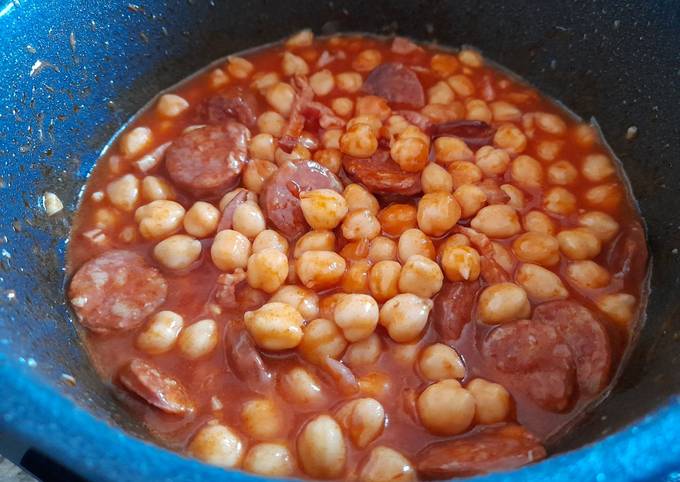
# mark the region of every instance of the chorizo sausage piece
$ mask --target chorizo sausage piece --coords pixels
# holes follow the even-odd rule
[[[237,207],[248,200],[248,192],[246,189],[242,189],[231,199],[222,212],[218,226],[216,232],[220,233],[219,232],[223,230],[231,229],[233,222],[233,217]]]
[[[111,250],[83,264],[73,277],[69,289],[69,299],[80,322],[91,331],[102,333],[129,330],[138,326],[165,301],[167,293],[167,283],[160,271],[148,264],[141,255],[125,250]]]
[[[184,415],[190,413],[194,410],[194,405],[181,383],[175,379],[163,374],[156,368],[141,359],[133,359],[119,371],[118,378],[123,387],[141,398],[151,405],[167,413],[175,415]]]
[[[342,184],[334,173],[314,161],[298,161],[286,163],[270,176],[264,185],[260,197],[260,201],[263,211],[273,226],[285,236],[291,239],[297,238],[309,228],[304,218],[300,204],[299,195],[302,192],[317,189],[331,189],[342,193]]]
[[[362,88],[363,92],[385,98],[389,103],[403,104],[418,108],[425,106],[425,94],[421,83],[416,74],[412,70],[400,63],[385,63],[375,68],[368,76],[364,82]]]
[[[432,127],[432,137],[435,138],[445,136],[454,136],[463,140],[470,148],[477,149],[483,146],[491,144],[496,130],[488,124],[482,121],[470,120],[458,120],[441,123]]]
[[[267,368],[262,358],[256,348],[252,339],[241,322],[234,321],[227,324],[225,331],[225,348],[227,360],[232,371],[238,378],[246,383],[251,390],[261,394],[265,394],[271,391],[273,386],[274,378],[272,374]]]
[[[255,126],[257,118],[258,104],[257,100],[254,94],[237,87],[226,92],[215,95],[209,98],[198,106],[197,111],[197,121],[201,123],[218,124],[223,123],[230,119],[234,119],[251,128]]]
[[[389,158],[389,151],[379,150],[369,158],[360,159],[348,156],[343,156],[343,167],[348,176],[354,181],[362,184],[373,194],[397,194],[409,196],[416,195],[422,191],[420,173],[412,173],[403,171],[399,165]]]
[[[416,458],[418,462],[417,469],[421,476],[439,479],[480,474],[497,471],[510,470],[546,458],[546,451],[535,436],[519,425],[509,424],[498,427],[485,428],[477,432],[459,439],[436,443],[430,445],[420,452]]]
[[[250,286],[243,282],[246,277],[245,272],[241,269],[237,269],[232,273],[223,273],[217,279],[217,283],[215,293],[215,300],[221,307],[234,313],[242,314],[248,311],[256,309],[265,304],[268,298],[267,294]]]
[[[647,268],[648,252],[644,229],[640,223],[634,222],[623,231],[615,240],[612,244],[607,259],[608,265],[611,266],[614,273],[614,278],[623,282],[631,280],[642,280]]]
[[[446,282],[434,301],[434,305],[430,315],[432,321],[435,328],[441,337],[446,341],[458,340],[465,325],[470,322],[472,310],[477,293],[480,287],[480,281],[476,280],[471,282]]]
[[[238,183],[239,176],[247,160],[247,149],[250,136],[250,131],[243,124],[229,120],[219,125],[211,125],[185,133],[176,139],[166,152],[165,163],[169,176],[176,185],[198,197],[209,198],[219,196]]]
[[[395,112],[395,114],[400,115],[408,122],[414,125],[427,134],[429,134],[434,124],[430,118],[420,112],[408,110],[400,110]]]
[[[611,364],[611,347],[608,335],[604,327],[587,308],[574,301],[556,301],[543,304],[534,309],[533,319],[554,327],[562,337],[573,353],[579,387],[582,392],[589,395],[593,395],[603,388],[608,383]]]

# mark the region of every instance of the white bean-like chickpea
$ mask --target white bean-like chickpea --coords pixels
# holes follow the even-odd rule
[[[492,424],[501,422],[507,419],[509,415],[511,407],[511,397],[508,391],[501,385],[497,383],[490,382],[484,379],[478,378],[470,381],[465,389],[474,396],[476,407],[476,413],[475,418],[478,423],[483,424]]]
[[[472,184],[462,184],[454,191],[453,195],[460,207],[462,218],[469,218],[477,214],[478,211],[486,204],[487,196],[483,189],[476,185]]]
[[[502,244],[494,241],[491,241],[491,246],[493,249],[493,255],[494,259],[506,272],[510,273],[515,269],[516,259],[509,249]]]
[[[580,226],[587,228],[604,243],[612,240],[619,230],[619,225],[617,221],[608,214],[598,211],[592,211],[581,215],[578,219],[578,222]]]
[[[233,230],[222,230],[215,237],[211,249],[211,258],[216,267],[223,271],[230,272],[238,268],[246,269],[251,250],[251,242],[242,234]]]
[[[368,210],[371,214],[376,215],[380,208],[378,201],[371,193],[362,186],[358,184],[348,184],[345,188],[342,194],[346,201],[349,211],[362,210]]]
[[[379,358],[382,352],[382,342],[379,335],[374,333],[362,340],[352,343],[348,346],[344,356],[343,357],[343,362],[351,368],[358,368],[373,365]]]
[[[249,472],[269,477],[285,477],[291,475],[295,469],[295,465],[292,455],[285,445],[278,443],[260,443],[251,447],[246,455],[243,464],[243,468]]]
[[[452,348],[442,343],[434,343],[421,351],[418,361],[418,369],[425,379],[436,381],[451,379],[462,379],[465,375],[465,367],[459,354]]]
[[[379,221],[376,216],[367,209],[360,209],[349,212],[344,218],[342,222],[342,233],[345,238],[349,240],[368,239],[372,239],[379,235],[381,231],[381,226]]]
[[[342,331],[344,336],[348,341],[353,342],[361,340],[366,338],[374,332],[378,322],[379,314],[379,308],[377,303],[374,298],[369,295],[352,293],[345,296],[340,299],[335,306],[333,318],[336,324]]]
[[[467,146],[463,140],[457,137],[452,137],[446,136],[437,138],[434,142],[435,159],[439,163],[446,165],[456,161],[471,161],[474,157],[472,150]]]
[[[276,351],[294,348],[299,344],[303,336],[302,328],[304,321],[302,315],[294,308],[287,303],[275,302],[269,302],[256,310],[246,312],[243,318],[245,326],[257,345],[263,349]]]
[[[287,255],[289,247],[288,241],[280,234],[276,231],[267,229],[258,234],[253,241],[252,246],[252,252],[254,253],[270,248],[276,249]]]
[[[462,64],[468,67],[473,68],[481,68],[484,64],[484,60],[481,54],[478,52],[469,48],[467,48],[460,51],[458,55],[458,58]]]
[[[156,109],[159,114],[165,117],[173,118],[178,116],[189,108],[189,102],[181,96],[174,94],[162,94],[159,99],[156,106]]]
[[[401,266],[398,262],[391,260],[384,260],[376,263],[371,269],[369,275],[368,283],[370,291],[374,298],[379,302],[383,302],[395,296],[399,293],[399,281],[401,270]]]
[[[351,260],[348,265],[341,281],[341,289],[346,293],[369,293],[369,288],[368,282],[369,280],[369,272],[371,268],[371,262],[365,259],[358,260]]]
[[[135,220],[139,225],[139,230],[143,237],[149,239],[156,239],[168,236],[181,228],[185,214],[185,210],[179,203],[168,200],[156,200],[138,208],[135,212]]]
[[[154,314],[145,330],[138,335],[136,342],[136,346],[143,351],[155,355],[167,352],[174,346],[181,331],[184,325],[184,320],[180,315],[172,311],[165,310]]]
[[[393,449],[383,446],[378,446],[373,448],[367,460],[361,469],[359,475],[359,482],[417,482],[417,477],[416,472],[412,464],[400,453]]]
[[[454,282],[461,281],[473,281],[479,278],[481,267],[481,258],[477,250],[469,246],[463,246],[447,245],[440,251],[440,262],[444,273],[447,279]]]
[[[297,441],[298,460],[303,471],[309,476],[319,479],[340,478],[345,468],[347,457],[347,451],[342,430],[336,421],[328,415],[318,415],[307,423],[299,434]]]
[[[428,163],[429,145],[425,141],[418,137],[404,137],[404,132],[402,135],[391,144],[390,151],[391,158],[406,172],[421,172]]]
[[[453,90],[457,96],[462,97],[469,97],[475,94],[475,88],[473,83],[471,79],[464,75],[453,75],[447,79],[448,84]]]
[[[492,238],[505,238],[513,236],[517,234],[521,231],[521,225],[516,210],[510,206],[506,205],[490,205],[481,209],[471,221],[472,228]]]
[[[385,121],[391,115],[391,108],[384,98],[372,95],[364,96],[356,98],[355,116],[373,115],[377,116],[381,121]]]
[[[531,232],[554,236],[556,231],[556,227],[551,218],[541,211],[534,210],[525,214],[523,221],[524,228],[526,231]]]
[[[188,326],[182,330],[177,341],[177,344],[181,354],[185,357],[192,360],[198,359],[211,353],[218,343],[218,336],[217,323],[211,319],[203,319]]]
[[[148,201],[163,200],[171,200],[175,198],[176,194],[171,184],[161,177],[153,176],[145,176],[142,181],[141,186],[141,195],[143,199]]]
[[[504,101],[496,101],[489,104],[493,115],[494,121],[499,122],[512,122],[520,120],[522,114],[521,110],[514,105],[508,102]]]
[[[274,156],[277,145],[272,134],[263,132],[256,135],[251,138],[249,143],[248,150],[249,154],[252,159],[258,159],[270,161],[274,161]]]
[[[241,57],[231,56],[228,60],[227,69],[228,73],[232,76],[237,79],[244,79],[251,75],[254,69],[254,65],[249,61]]]
[[[599,309],[612,320],[624,328],[629,329],[630,325],[633,320],[635,314],[636,298],[632,295],[625,293],[606,294],[595,301]]]
[[[575,260],[585,260],[594,258],[600,253],[602,245],[601,241],[596,237],[594,233],[587,228],[575,228],[561,231],[557,236],[561,252],[570,259]]]
[[[283,436],[286,428],[285,420],[283,412],[273,399],[266,398],[245,401],[241,409],[241,417],[243,428],[248,434],[257,439],[272,439],[278,437]]]
[[[611,277],[610,273],[603,267],[591,260],[583,260],[570,262],[567,267],[566,272],[567,280],[578,287],[586,289],[596,289],[605,287],[609,284]]]
[[[313,363],[320,364],[327,357],[335,359],[339,358],[345,350],[347,346],[347,342],[338,326],[332,321],[321,318],[317,318],[312,321],[303,328],[303,337],[297,349],[306,359]]]
[[[571,162],[565,160],[561,160],[550,165],[547,170],[547,179],[550,184],[564,186],[572,184],[578,179],[578,172]]]
[[[455,99],[455,95],[453,91],[448,84],[444,81],[439,81],[427,90],[427,96],[429,104],[448,104]]]
[[[366,396],[385,401],[393,400],[393,384],[390,376],[382,372],[372,372],[365,375],[358,377],[357,381],[359,385],[360,393]]]
[[[337,175],[339,173],[342,166],[342,153],[337,149],[325,149],[319,149],[314,152],[313,158],[316,162],[325,167]]]
[[[527,292],[521,287],[513,283],[508,282],[504,282],[489,286],[483,290],[479,298],[477,310],[480,321],[487,324],[496,324],[503,323],[519,319],[526,318],[530,312],[530,306]]]
[[[141,154],[149,148],[152,142],[153,134],[151,130],[147,127],[135,127],[121,138],[119,146],[121,152],[127,159]]]
[[[121,177],[109,183],[106,188],[106,194],[110,202],[118,209],[128,212],[133,210],[136,206],[139,199],[140,189],[140,182],[138,178],[132,174],[126,174]]]
[[[424,193],[429,193],[440,192],[451,193],[453,190],[453,179],[446,169],[435,163],[428,163],[421,173],[421,183]]]
[[[559,261],[559,244],[557,239],[550,235],[537,232],[526,232],[517,237],[512,244],[512,250],[519,260],[524,262],[536,264],[543,266],[555,266]]]
[[[609,183],[593,187],[587,190],[584,196],[587,205],[600,210],[613,211],[619,206],[623,195],[621,188],[618,182],[611,182]]]
[[[351,440],[357,448],[362,449],[380,436],[384,429],[386,420],[385,411],[381,403],[373,398],[361,398],[344,403],[336,413],[335,418],[346,432]]]
[[[279,302],[288,304],[297,310],[305,320],[311,320],[317,317],[319,313],[319,297],[314,291],[295,285],[284,285],[273,294],[269,301],[272,302]]]
[[[549,212],[560,215],[568,215],[576,210],[576,197],[568,190],[562,187],[553,187],[544,194],[543,201],[543,208]]]
[[[537,112],[533,114],[534,124],[545,132],[554,135],[564,135],[566,132],[566,124],[558,115],[549,113]]]
[[[250,191],[259,194],[263,187],[265,182],[278,168],[276,164],[267,160],[257,159],[251,159],[245,167],[243,171],[242,180],[244,187]]]
[[[294,54],[290,52],[284,52],[281,65],[281,70],[285,76],[306,75],[309,73],[309,67],[306,61],[301,57]]]
[[[372,239],[369,245],[368,258],[372,263],[376,263],[380,261],[396,260],[397,256],[397,244],[391,239],[383,236],[379,236],[373,239]]]
[[[469,120],[476,120],[488,123],[492,122],[492,113],[488,105],[484,100],[478,99],[470,99],[465,102],[466,113],[465,118]]]
[[[229,76],[220,68],[216,68],[210,72],[209,77],[210,85],[213,89],[217,89],[222,87],[228,84],[230,80]]]
[[[336,240],[335,235],[332,231],[309,231],[298,239],[295,245],[293,255],[295,259],[299,258],[303,254],[308,251],[335,251]]]
[[[332,230],[340,223],[348,212],[348,208],[347,203],[342,195],[331,189],[314,189],[316,190],[306,191],[300,194],[300,203],[304,217],[313,230]]]
[[[417,363],[417,357],[421,350],[421,344],[418,340],[417,342],[407,343],[399,343],[390,349],[390,355],[395,362],[404,367],[408,367],[410,369]]]
[[[340,117],[349,117],[352,113],[354,109],[354,102],[350,98],[346,97],[338,97],[332,100],[331,105],[332,110]]]
[[[253,288],[259,289],[268,293],[273,293],[281,287],[287,278],[289,270],[287,256],[276,248],[267,248],[252,254],[248,259],[247,266],[247,280],[249,285]]]
[[[362,123],[357,123],[347,128],[347,131],[340,137],[339,144],[339,149],[344,153],[354,157],[369,157],[378,149],[378,140],[370,125]]]
[[[324,69],[313,74],[309,77],[309,81],[310,85],[316,96],[320,96],[319,97],[327,95],[334,89],[335,85],[335,81],[333,75],[330,70]]]
[[[595,182],[599,182],[603,181],[615,173],[615,169],[613,164],[609,157],[603,154],[590,154],[585,157],[582,164],[581,171],[583,175],[588,181]]]
[[[296,95],[295,91],[291,85],[283,82],[278,82],[267,89],[265,93],[265,98],[269,105],[284,116],[288,116],[292,107]]]
[[[189,443],[188,452],[191,456],[195,457],[204,462],[214,465],[226,468],[236,467],[240,464],[244,451],[244,445],[240,438],[232,429],[213,420],[202,427]]]
[[[337,88],[344,92],[351,93],[357,92],[361,87],[363,83],[363,80],[360,73],[355,72],[342,72],[344,73],[336,74],[335,81]]]
[[[180,270],[186,269],[199,259],[202,249],[200,241],[188,235],[177,234],[169,237],[158,243],[153,250],[153,256],[160,264],[169,269]]]
[[[420,255],[411,255],[402,267],[399,277],[399,290],[403,293],[411,293],[423,298],[429,298],[435,295],[442,287],[444,276],[438,264],[431,259]]]
[[[543,140],[537,143],[535,150],[536,154],[541,160],[548,161],[554,161],[560,153],[561,150],[564,144],[562,141]]]
[[[510,154],[519,154],[523,152],[527,145],[527,139],[521,129],[513,124],[502,124],[497,130],[494,136],[493,142],[496,147],[506,150]]]
[[[515,278],[518,284],[524,289],[531,300],[535,302],[540,302],[565,299],[570,295],[558,275],[543,267],[535,264],[525,263],[520,266],[515,274]]]
[[[379,323],[386,328],[390,337],[395,341],[399,343],[407,343],[416,339],[421,333],[427,322],[429,313],[433,306],[432,300],[423,298],[410,293],[406,293],[397,295],[384,303],[380,310]]]
[[[475,153],[475,160],[476,164],[485,176],[490,177],[501,175],[506,171],[511,162],[509,154],[505,150],[495,148],[492,146],[484,146]]]
[[[596,141],[598,136],[596,131],[592,125],[588,124],[579,124],[572,129],[571,136],[576,143],[578,145],[584,148],[590,148]]]
[[[217,227],[220,217],[220,212],[216,207],[209,203],[201,201],[196,201],[186,213],[183,220],[184,230],[191,235],[200,238],[204,238],[213,234]]]
[[[304,405],[311,405],[318,406],[326,400],[320,381],[308,371],[301,367],[295,367],[285,372],[279,376],[279,388],[284,398],[292,403]]]
[[[344,132],[343,129],[333,128],[331,129],[326,129],[323,133],[321,138],[323,146],[327,149],[335,149],[340,150],[340,139]]]
[[[418,398],[416,404],[421,423],[431,433],[444,436],[456,435],[463,432],[472,424],[475,414],[475,399],[466,389],[462,388],[459,382],[450,379],[437,382],[427,387]]]
[[[459,70],[460,63],[457,57],[451,54],[439,53],[434,55],[433,55],[430,61],[430,67],[435,73],[441,77],[447,77]]]
[[[435,259],[435,250],[434,245],[429,237],[419,229],[413,228],[403,232],[399,238],[397,247],[399,261],[406,262],[411,256],[418,255],[431,259]]]
[[[378,212],[377,216],[381,224],[382,230],[387,234],[393,236],[400,236],[408,230],[417,226],[417,208],[410,204],[405,204],[395,203],[387,206]]]
[[[219,210],[224,211],[227,205],[241,193],[245,193],[246,199],[257,203],[257,196],[246,189],[242,188],[237,188],[231,191],[230,191],[223,195],[218,204]]]
[[[346,262],[341,256],[334,252],[328,251],[306,251],[297,258],[295,265],[296,273],[301,283],[308,288],[312,289],[319,290],[331,287],[340,281],[346,269]]]
[[[274,111],[268,111],[261,113],[257,120],[257,126],[261,134],[262,133],[271,135],[274,137],[280,137],[283,135],[286,125],[286,121],[282,115]]]
[[[254,239],[258,234],[266,229],[266,222],[263,214],[258,204],[251,201],[246,201],[237,206],[233,214],[232,223],[233,230],[237,231],[250,239]]]
[[[539,161],[527,155],[520,155],[511,162],[510,170],[513,181],[517,183],[520,187],[527,188],[537,188],[541,186],[543,182],[543,170]]]
[[[499,189],[504,192],[508,197],[509,199],[506,204],[518,210],[523,210],[525,206],[525,196],[523,191],[515,186],[511,184],[502,184]]]
[[[304,29],[292,35],[286,40],[285,45],[289,48],[308,47],[312,45],[314,38],[314,33],[309,29]]]
[[[458,221],[461,215],[461,209],[453,194],[445,192],[426,193],[418,202],[417,213],[417,218],[418,226],[425,234],[433,236],[441,236],[450,230]]]

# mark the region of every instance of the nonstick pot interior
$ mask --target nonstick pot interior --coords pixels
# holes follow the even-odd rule
[[[672,167],[680,157],[680,8],[673,0],[653,2],[581,1],[572,2],[412,1],[209,1],[125,2],[3,0],[0,17],[3,86],[0,101],[0,273],[0,428],[19,435],[81,472],[98,479],[136,480],[155,475],[173,479],[231,477],[228,473],[196,464],[133,440],[98,420],[146,439],[146,433],[128,417],[90,367],[64,303],[64,253],[70,222],[81,188],[101,148],[123,122],[155,94],[218,57],[280,38],[307,26],[319,33],[355,31],[405,35],[455,46],[469,44],[514,71],[585,118],[594,117],[626,169],[647,224],[653,263],[652,288],[646,326],[617,386],[608,399],[587,416],[582,424],[551,448],[557,454],[598,442],[594,447],[516,473],[517,480],[532,474],[563,480],[574,477],[574,467],[627,476],[618,470],[633,453],[642,453],[647,463],[635,475],[651,478],[680,464],[670,433],[680,422],[680,407],[672,396],[680,391],[680,305],[677,298],[680,276],[680,172]],[[43,191],[56,192],[66,205],[63,213],[47,219],[41,204]],[[602,444],[603,436],[621,430],[628,430]],[[625,136],[632,126],[638,130],[633,140]],[[639,419],[661,408],[651,419]]]

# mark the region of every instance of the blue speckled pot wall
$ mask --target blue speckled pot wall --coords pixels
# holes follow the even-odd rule
[[[680,6],[676,0],[651,2],[587,1],[566,2],[422,1],[236,1],[98,2],[87,0],[0,0],[0,251],[0,431],[14,433],[91,480],[256,480],[248,475],[208,467],[141,441],[148,436],[126,415],[92,371],[71,324],[63,296],[65,242],[80,189],[102,146],[127,118],[155,94],[217,57],[276,39],[309,25],[319,32],[350,30],[400,33],[456,45],[467,43],[478,46],[491,58],[513,69],[584,117],[594,115],[626,168],[648,224],[654,271],[647,326],[612,396],[586,418],[579,428],[551,449],[558,454],[541,463],[513,473],[490,475],[486,480],[624,481],[680,480],[680,447],[676,435],[680,427],[680,350],[680,305],[677,298],[680,286],[680,173],[673,167],[680,157]],[[40,203],[44,190],[56,192],[65,204],[65,212],[47,219]],[[630,125],[638,126],[639,138],[628,142],[624,134]]]

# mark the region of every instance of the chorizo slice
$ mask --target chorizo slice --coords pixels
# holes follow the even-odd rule
[[[175,415],[185,415],[194,411],[194,405],[182,384],[175,379],[162,373],[152,365],[140,359],[133,359],[119,371],[118,376],[121,385],[153,406],[167,413]]]
[[[445,136],[454,136],[463,140],[470,148],[477,149],[483,146],[491,144],[496,130],[485,122],[473,120],[458,120],[438,124],[432,127],[432,134],[433,138]]]
[[[224,273],[218,276],[214,296],[217,303],[223,308],[233,313],[243,314],[247,311],[256,309],[267,303],[268,295],[264,292],[251,287],[245,282],[246,274],[242,269],[237,269],[232,273]]]
[[[224,208],[221,215],[216,231],[218,232],[232,228],[233,221],[233,217],[237,207],[248,200],[248,192],[246,189],[242,189],[235,194],[234,196]]]
[[[384,63],[373,70],[368,76],[364,82],[362,88],[363,92],[385,98],[389,103],[403,104],[418,108],[425,106],[425,95],[422,85],[415,72],[404,65],[400,63]]]
[[[111,250],[83,264],[73,277],[69,289],[69,299],[80,322],[91,331],[102,333],[129,330],[138,326],[165,301],[167,293],[167,283],[161,272],[147,263],[142,256],[130,251],[122,250]]]
[[[441,337],[446,341],[458,340],[465,325],[470,322],[473,307],[477,293],[480,287],[480,281],[476,280],[472,282],[446,282],[434,301],[434,305],[430,315],[432,321],[435,328]]]
[[[233,372],[238,378],[246,383],[250,389],[257,393],[265,394],[271,391],[273,387],[274,379],[273,375],[267,368],[252,339],[241,322],[231,322],[227,324],[225,331],[225,350],[228,363]]]
[[[416,459],[418,463],[417,468],[420,475],[429,478],[443,479],[453,477],[468,476],[496,471],[509,470],[546,458],[546,451],[535,436],[519,425],[511,424],[502,426],[486,428],[463,438],[431,444],[419,453]]]
[[[608,335],[604,327],[587,308],[574,301],[556,301],[543,304],[534,309],[533,319],[554,327],[562,337],[573,353],[579,387],[582,392],[589,395],[593,395],[603,388],[608,383],[611,364],[611,348]]]
[[[302,192],[317,189],[331,189],[342,193],[342,184],[334,173],[314,161],[298,161],[284,164],[264,183],[260,198],[261,206],[265,215],[274,227],[290,240],[296,238],[303,234],[309,227],[304,218],[300,204],[299,195]]]
[[[237,183],[243,167],[247,161],[247,149],[250,136],[250,131],[243,124],[229,120],[219,125],[211,125],[184,133],[173,142],[166,152],[165,163],[169,176],[176,185],[198,197],[211,198],[222,194]]]
[[[210,97],[200,104],[197,109],[197,123],[219,124],[229,120],[234,119],[243,124],[251,128],[255,126],[257,118],[258,108],[258,104],[257,99],[254,94],[238,87],[225,92]]]
[[[421,182],[421,174],[403,171],[399,165],[390,159],[389,153],[384,150],[379,150],[369,158],[360,159],[344,155],[343,162],[343,167],[349,178],[356,182],[363,184],[372,194],[396,194],[408,196],[416,195],[422,191]]]

